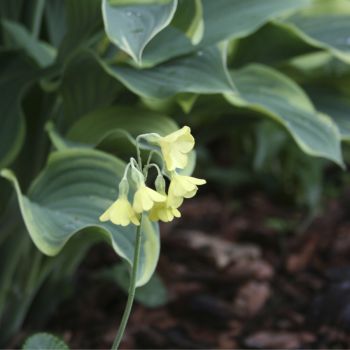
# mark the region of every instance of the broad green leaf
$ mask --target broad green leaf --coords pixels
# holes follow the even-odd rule
[[[350,1],[346,0],[313,0],[311,6],[285,19],[284,23],[289,26],[307,42],[314,46],[326,49],[332,52],[334,55],[350,64]]]
[[[13,0],[11,1],[0,1],[0,9],[1,17],[4,18],[11,20],[17,21],[20,17],[23,10],[25,4],[25,0]]]
[[[145,65],[154,65],[174,57],[189,53],[210,46],[227,39],[231,39],[240,38],[248,35],[256,30],[266,22],[290,11],[296,10],[309,4],[310,0],[243,0],[202,0],[203,12],[204,30],[203,37],[197,46],[192,45],[191,40],[180,30],[170,25],[158,34],[149,44],[145,49],[143,59]]]
[[[133,107],[115,106],[95,111],[89,114],[74,124],[67,134],[65,141],[71,144],[87,144],[111,151],[116,154],[121,158],[128,160],[131,154],[135,154],[135,139],[138,135],[151,132],[160,134],[162,137],[179,129],[178,125],[171,119],[161,114]],[[184,175],[190,175],[193,173],[196,161],[195,150],[190,153],[188,164],[181,172]],[[141,149],[149,150],[148,148],[141,145]]]
[[[12,40],[12,44],[14,48],[22,49],[31,57],[37,62],[40,67],[46,67],[54,62],[56,53],[55,49],[46,43],[38,40],[23,26],[17,23],[7,20],[2,20],[2,25],[6,32]]]
[[[146,133],[157,133],[163,136],[176,131],[179,127],[173,120],[159,113],[145,110],[136,107],[114,106],[94,111],[85,116],[72,125],[67,134],[63,137],[57,133],[52,124],[48,124],[48,130],[52,141],[57,149],[61,149],[83,147],[96,147],[116,154],[120,158],[127,160],[135,153],[136,136]],[[196,161],[195,151],[191,151],[188,164],[186,168],[182,170],[182,173],[188,175],[192,174]],[[149,150],[149,148],[141,144],[141,149]]]
[[[142,304],[148,307],[153,308],[165,305],[168,300],[168,295],[167,290],[165,286],[159,276],[155,272],[147,284],[141,287],[136,290],[135,299]],[[119,264],[101,271],[96,275],[100,278],[107,279],[118,284],[127,294],[130,281],[128,267],[124,264]]]
[[[27,195],[22,194],[18,183],[14,175],[9,170],[2,170],[1,175],[11,181],[15,186],[22,215],[28,231],[33,241],[42,252],[48,255],[57,255],[71,237],[80,232],[80,237],[84,240],[84,232],[91,231],[99,234],[110,242],[116,253],[132,265],[136,227],[132,225],[125,227],[99,222],[99,217],[117,197],[117,185],[123,175],[124,163],[118,159],[105,153],[90,149],[69,149],[52,154],[45,168],[30,188]],[[152,275],[158,260],[159,252],[159,236],[158,227],[146,218],[143,222],[143,237],[137,281],[138,286],[145,285]]]
[[[23,345],[22,349],[25,350],[68,350],[69,348],[62,340],[51,334],[47,333],[38,333],[28,338]]]
[[[346,141],[350,141],[350,120],[349,116],[350,112],[350,66],[333,56],[328,52],[323,51],[318,53],[302,56],[291,61],[285,68],[289,74],[296,77],[312,100],[317,110],[328,115],[334,122],[337,126],[340,132],[342,140]]]
[[[81,51],[73,57],[66,66],[63,75],[60,90],[63,99],[64,121],[70,125],[84,115],[94,110],[110,104],[115,98],[122,87],[119,83],[104,71],[91,52],[85,51]]]
[[[9,1],[0,1],[0,9],[1,19],[5,19],[17,22],[21,22],[31,33],[35,37],[37,37],[40,28],[40,24],[42,20],[42,16],[44,4],[44,0],[13,0]]]
[[[190,39],[192,44],[196,45],[202,40],[204,32],[203,9],[202,0],[179,0],[176,13],[171,23],[172,26],[179,29]]]
[[[134,107],[115,106],[98,110],[87,115],[75,123],[70,129],[67,134],[67,139],[71,141],[95,145],[100,143],[104,139],[115,132],[124,130],[128,132],[131,136],[135,137],[141,134],[151,132],[159,133],[161,135],[166,135],[178,129],[178,127],[174,121],[167,117],[156,112],[153,112]],[[123,136],[120,134],[116,136]]]
[[[343,165],[340,147],[340,135],[336,126],[328,116],[318,114],[311,102],[301,88],[291,80],[277,71],[262,65],[251,65],[240,70],[231,72],[240,96],[226,94],[227,100],[236,106],[245,107],[267,115],[283,125],[289,132],[301,149],[308,154],[315,156],[324,157],[334,161],[340,165]]]
[[[232,54],[229,56],[233,57],[229,61],[229,65],[233,67],[240,67],[248,64],[249,63],[276,64],[313,51],[318,50],[303,40],[292,30],[288,27],[279,25],[276,23],[268,23],[253,34],[239,40],[235,41]]]
[[[324,51],[319,51],[317,52],[308,54],[293,58],[282,66],[283,71],[287,73],[287,75],[293,77],[294,80],[298,81],[301,85],[320,80],[320,79],[324,80],[323,84],[328,84],[333,85],[335,81],[338,85],[338,80],[345,76],[350,76],[350,66],[343,61],[333,56],[330,52]],[[341,82],[342,89],[347,89],[350,91],[346,82]]]
[[[1,125],[0,132],[1,147],[0,148],[0,168],[10,164],[16,157],[23,143],[25,131],[25,125],[21,105],[22,96],[25,90],[31,83],[37,74],[37,68],[25,57],[19,53],[14,51],[0,52],[0,55],[0,121]]]
[[[83,47],[90,47],[96,40],[96,34],[102,31],[103,27],[101,8],[101,0],[65,0],[64,5],[65,3],[66,23],[67,27],[65,33],[59,48],[58,55],[59,62],[63,60],[68,56]]]
[[[46,0],[31,0],[31,4],[28,0],[26,3],[29,4],[27,11],[29,19],[28,21],[29,23],[29,27],[32,34],[35,38],[38,38],[41,30],[41,27],[44,13],[45,3]]]
[[[343,140],[349,142],[350,140],[350,90],[347,95],[335,86],[328,86],[320,82],[318,86],[314,85],[306,86],[306,90],[311,99],[318,110],[328,115],[335,123],[337,125],[340,132]],[[348,84],[350,81],[350,79],[348,79]]]
[[[138,69],[131,67],[109,64],[103,61],[102,63],[107,72],[119,80],[128,88],[135,93],[142,96],[160,99],[172,96],[179,93],[189,92],[196,93],[209,94],[229,92],[235,90],[234,86],[227,71],[225,58],[226,52],[225,48],[221,50],[215,46],[209,47],[190,55],[172,60],[152,68]]]
[[[64,5],[64,0],[46,0],[45,5],[45,11],[47,30],[49,41],[56,49],[60,45],[65,34],[66,28],[66,19]]]
[[[151,39],[169,24],[174,15],[177,4],[177,0],[170,0],[165,2],[159,3],[159,1],[135,4],[132,0],[127,3],[115,1],[111,3],[107,0],[103,0],[102,5],[103,18],[106,32],[111,41],[128,54],[139,64],[141,64],[143,50]]]

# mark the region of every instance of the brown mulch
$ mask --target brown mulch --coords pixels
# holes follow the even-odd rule
[[[313,348],[350,348],[350,342],[350,195],[346,194],[338,200],[330,200],[321,214],[304,233],[295,233],[304,213],[276,204],[261,194],[255,193],[244,197],[239,205],[227,201],[223,202],[211,195],[189,200],[184,205],[182,219],[162,227],[162,248],[158,271],[169,291],[169,302],[164,306],[153,309],[135,303],[121,348],[164,349],[168,348],[189,349],[282,348],[286,349]],[[91,273],[118,261],[113,251],[104,244],[93,248],[76,275],[76,291],[73,297],[62,304],[44,329],[61,336],[73,348],[109,348],[113,340],[124,305],[126,297],[119,287],[110,282],[98,283],[91,277]]]

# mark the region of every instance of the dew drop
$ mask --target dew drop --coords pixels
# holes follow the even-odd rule
[[[203,56],[203,52],[202,51],[198,51],[197,54],[199,56]]]
[[[128,11],[127,10],[126,15],[130,17],[131,16],[134,14],[130,11]]]

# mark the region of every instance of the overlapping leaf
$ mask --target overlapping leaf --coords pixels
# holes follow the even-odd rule
[[[33,65],[31,61],[19,53],[14,51],[6,51],[0,53],[0,120],[1,125],[0,132],[1,147],[0,150],[0,168],[9,164],[14,160],[22,145],[24,137],[25,128],[25,124],[22,113],[21,104],[21,99],[26,87],[31,83],[38,74],[37,68]]]
[[[342,140],[350,142],[350,94],[346,94],[342,92],[335,87],[323,86],[317,86],[313,85],[308,87],[307,90],[308,94],[319,111],[324,113],[331,117],[334,122],[338,127],[341,134]]]
[[[47,44],[43,42],[38,40],[23,26],[15,22],[7,20],[3,20],[2,23],[4,29],[11,39],[11,43],[15,49],[16,48],[24,49],[28,55],[34,59],[40,67],[45,67],[53,63],[56,53],[54,49]]]
[[[66,27],[64,30],[64,36],[59,46],[58,59],[62,60],[75,51],[80,48],[89,46],[96,40],[95,37],[98,32],[102,31],[103,25],[102,27],[101,0],[79,0],[71,1],[65,1]],[[62,30],[62,23],[57,21],[58,30]]]
[[[342,159],[340,145],[340,135],[336,126],[330,118],[318,113],[302,89],[290,79],[274,70],[270,68],[260,65],[251,65],[241,70],[232,72],[232,75],[240,94],[239,98],[235,95],[226,95],[227,100],[237,106],[246,107],[265,114],[283,125],[289,132],[303,151],[311,155],[323,157],[330,159],[342,166]]]
[[[113,1],[103,0],[102,4],[102,8],[105,27],[106,32],[111,41],[131,56],[136,62],[140,64],[144,48],[153,37],[169,24],[174,15],[177,4],[177,0],[168,0],[160,2],[156,0],[145,3],[136,3],[132,0],[128,1]]]
[[[350,141],[350,120],[349,116],[350,110],[350,66],[344,62],[334,57],[328,52],[321,52],[303,56],[293,60],[289,64],[286,68],[289,74],[296,76],[307,93],[313,102],[317,110],[328,115],[337,126],[344,141]]]
[[[312,5],[304,10],[297,13],[290,17],[286,18],[284,23],[289,26],[306,41],[312,45],[330,50],[334,55],[350,64],[350,2],[347,0],[313,0]]]
[[[50,334],[46,333],[38,333],[28,338],[25,342],[23,346],[23,350],[39,350],[43,349],[50,350],[69,350],[69,347],[60,339]]]
[[[226,39],[231,39],[243,37],[253,32],[269,20],[287,12],[302,8],[310,3],[309,0],[243,0],[202,0],[204,31],[203,36],[198,45],[193,45],[190,39],[179,29],[171,25],[167,27],[154,38],[145,49],[143,60],[145,65],[155,65],[168,59],[192,52],[213,45]]]
[[[178,126],[172,119],[154,111],[149,111],[139,108],[134,108],[123,106],[112,106],[114,107],[103,108],[90,113],[74,123],[67,133],[64,137],[57,132],[52,124],[48,124],[48,130],[51,140],[56,148],[60,150],[71,148],[87,147],[92,148],[96,147],[117,154],[118,157],[127,160],[132,156],[136,156],[135,139],[138,135],[151,132],[166,135],[178,130]],[[186,168],[182,170],[182,174],[191,175],[195,166],[196,156],[194,151],[191,151],[188,164]],[[141,144],[141,149],[149,149],[146,146]]]
[[[202,0],[178,0],[178,4],[176,13],[171,23],[172,26],[181,30],[190,40],[193,45],[197,44],[202,40],[204,32],[203,8],[202,4]]]
[[[81,231],[81,239],[84,239],[84,233],[89,228],[93,228],[95,232],[108,239],[116,252],[131,265],[134,251],[133,243],[135,238],[136,228],[132,225],[123,227],[107,223],[100,223],[98,219],[101,214],[117,197],[117,184],[124,172],[124,163],[116,158],[99,151],[88,149],[72,149],[53,153],[50,158],[47,166],[31,187],[27,195],[22,194],[16,179],[12,173],[5,169],[0,173],[14,183],[16,190],[23,218],[33,241],[42,252],[48,255],[54,255],[58,253],[72,236]],[[137,285],[141,286],[147,282],[153,273],[158,259],[159,251],[159,240],[158,227],[146,218],[143,223],[143,237],[140,263],[138,271]]]
[[[84,50],[75,55],[69,62],[64,70],[60,89],[63,99],[64,116],[65,122],[70,124],[74,122],[84,115],[94,110],[110,104],[116,96],[118,91],[122,89],[122,85],[106,73],[99,64],[91,52]]]
[[[227,71],[226,64],[226,50],[213,46],[190,55],[175,59],[152,68],[136,69],[132,67],[116,65],[103,62],[102,63],[107,72],[119,80],[128,88],[132,91],[142,96],[156,98],[160,99],[172,96],[178,93],[188,92],[206,94],[221,93],[234,91],[234,86]]]

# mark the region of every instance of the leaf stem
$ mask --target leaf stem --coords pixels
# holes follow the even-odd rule
[[[136,283],[138,266],[140,254],[142,237],[142,214],[140,220],[140,224],[141,225],[137,226],[135,247],[134,254],[132,270],[129,287],[127,303],[124,311],[119,329],[115,339],[112,346],[112,350],[118,349],[119,346],[124,334],[125,330],[130,314],[134,299],[136,288]]]

